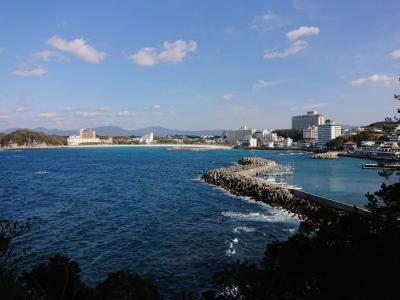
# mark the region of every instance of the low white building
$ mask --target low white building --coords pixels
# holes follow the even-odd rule
[[[70,146],[76,146],[84,144],[97,144],[101,143],[101,139],[96,137],[96,133],[94,130],[86,129],[81,129],[79,135],[73,135],[68,137],[67,140],[67,144]]]
[[[306,141],[310,141],[317,142],[318,140],[318,126],[307,126],[309,127],[305,128],[302,130],[303,134],[303,139]]]
[[[269,131],[265,129],[263,129],[255,131],[254,136],[257,140],[266,140],[267,136],[268,138]]]
[[[274,142],[272,141],[268,141],[264,143],[264,146],[267,148],[274,148]]]
[[[361,147],[367,147],[374,146],[376,144],[375,141],[361,141]]]
[[[226,133],[227,143],[234,145],[237,144],[241,144],[246,137],[250,135],[252,137],[255,131],[254,129],[249,129],[245,126],[242,126],[240,129],[236,130],[227,130]]]
[[[266,135],[265,140],[276,142],[274,141],[278,141],[278,137],[277,133],[270,132]]]
[[[289,137],[288,137],[284,139],[283,143],[283,147],[288,148],[292,146],[293,140]]]
[[[254,138],[250,135],[246,136],[242,141],[242,146],[247,147],[248,147],[252,148],[257,147],[257,139]]]
[[[150,134],[147,134],[141,137],[139,140],[140,143],[151,144],[154,140],[154,136],[152,131]]]

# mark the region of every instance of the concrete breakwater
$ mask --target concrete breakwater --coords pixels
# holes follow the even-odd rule
[[[327,152],[325,153],[316,153],[310,156],[311,159],[337,159],[338,157],[338,152]]]
[[[316,222],[320,222],[322,210],[326,211],[326,207],[320,205],[298,197],[294,196],[289,189],[275,185],[261,178],[255,177],[258,173],[265,171],[272,170],[279,166],[273,161],[255,157],[243,157],[235,165],[225,168],[214,169],[206,172],[201,178],[206,182],[221,187],[233,194],[240,196],[249,196],[255,200],[264,202],[274,207],[282,208],[297,215],[301,218],[310,220]]]

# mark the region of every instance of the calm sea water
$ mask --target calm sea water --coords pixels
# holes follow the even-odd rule
[[[359,205],[365,203],[364,193],[375,191],[383,180],[375,171],[361,170],[361,159],[341,158],[337,160],[310,160],[307,153],[298,153],[267,151],[221,150],[202,152],[175,152],[162,148],[144,148],[98,148],[8,151],[0,152],[0,217],[12,217],[18,219],[35,218],[33,230],[21,243],[30,243],[39,255],[36,259],[55,253],[67,254],[81,264],[83,279],[91,285],[105,278],[107,273],[124,268],[152,278],[160,285],[163,293],[171,298],[186,289],[198,292],[211,286],[211,276],[225,265],[237,259],[260,263],[267,242],[285,239],[298,228],[298,220],[291,215],[245,198],[235,197],[199,181],[200,174],[209,169],[229,165],[242,156],[255,155],[276,160],[281,163],[293,163],[296,172],[286,181],[303,186],[304,190]]]

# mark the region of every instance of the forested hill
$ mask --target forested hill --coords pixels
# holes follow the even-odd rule
[[[66,145],[66,138],[58,136],[51,136],[41,132],[38,132],[26,129],[21,129],[13,132],[9,134],[4,135],[0,135],[0,143],[1,147],[11,148],[14,147],[38,147],[57,146]]]

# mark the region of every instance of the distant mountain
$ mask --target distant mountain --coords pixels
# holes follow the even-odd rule
[[[192,131],[172,129],[165,128],[160,126],[156,126],[148,127],[132,130],[125,129],[117,126],[102,126],[91,129],[95,130],[97,135],[104,136],[142,136],[151,132],[153,132],[155,136],[180,135],[184,135],[188,136],[191,135],[195,136],[206,135],[221,135],[223,130],[202,130]],[[77,134],[79,133],[79,129],[64,130],[58,129],[49,129],[41,127],[31,129],[31,130],[38,131],[45,133],[49,135],[67,136]],[[9,128],[2,131],[8,134],[22,128]]]

